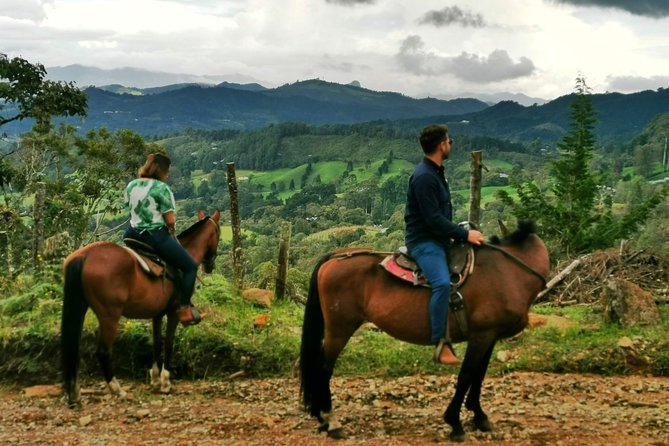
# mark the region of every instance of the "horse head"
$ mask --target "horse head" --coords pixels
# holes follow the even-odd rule
[[[214,268],[215,260],[217,256],[217,250],[220,238],[220,229],[219,225],[220,215],[220,210],[216,210],[214,214],[210,217],[205,217],[203,211],[199,211],[199,220],[206,220],[211,223],[215,230],[213,235],[209,238],[209,242],[202,262],[205,272],[209,274],[209,273],[213,272]]]
[[[220,236],[219,220],[221,215],[220,210],[216,210],[212,216],[205,216],[204,212],[200,210],[198,214],[198,221],[193,225],[177,236],[179,240],[186,248],[194,259],[202,264],[206,273],[211,273],[214,269],[215,262]]]

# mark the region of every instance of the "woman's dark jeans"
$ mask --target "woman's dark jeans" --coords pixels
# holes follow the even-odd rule
[[[160,257],[168,263],[181,271],[182,277],[178,284],[179,288],[180,301],[182,305],[190,305],[195,283],[198,266],[191,256],[181,244],[173,237],[170,234],[166,227],[155,230],[144,230],[140,231],[132,227],[128,227],[123,237],[138,240],[151,246]]]

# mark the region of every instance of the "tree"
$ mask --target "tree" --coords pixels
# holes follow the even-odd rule
[[[603,186],[602,178],[594,173],[591,165],[595,144],[594,125],[596,121],[596,114],[585,79],[581,75],[576,79],[575,98],[571,105],[570,130],[558,143],[559,158],[550,165],[553,184],[548,194],[533,180],[513,183],[518,196],[518,201],[513,200],[508,193],[502,191],[499,195],[504,203],[511,206],[513,214],[519,219],[531,219],[538,223],[545,238],[566,256],[603,248],[613,245],[616,241],[634,234],[653,209],[660,203],[663,196],[662,190],[629,207],[624,214],[614,216],[610,207],[601,206],[598,199]]]
[[[7,55],[0,53],[0,103],[0,126],[16,120],[21,120],[34,117],[38,125],[48,123],[53,116],[85,116],[87,112],[87,98],[84,92],[80,91],[73,83],[59,82],[45,80],[46,70],[42,64],[32,64],[23,58],[17,57],[9,59]],[[5,115],[5,111],[10,113]]]
[[[569,251],[581,251],[588,248],[587,240],[593,224],[602,219],[600,214],[595,213],[594,202],[597,191],[598,179],[592,171],[590,164],[595,146],[594,125],[596,121],[596,115],[588,87],[584,78],[580,75],[576,80],[576,95],[571,107],[570,131],[558,143],[559,158],[552,163],[551,173],[554,179],[553,191],[555,199],[551,207],[553,218],[560,224],[553,227],[556,236],[561,239],[561,244]]]

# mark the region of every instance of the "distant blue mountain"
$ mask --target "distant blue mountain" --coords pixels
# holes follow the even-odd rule
[[[166,84],[162,87],[126,87],[120,84],[108,84],[100,88],[90,87],[85,89],[88,96],[89,114],[84,120],[73,118],[67,121],[84,129],[103,127],[111,130],[129,128],[141,134],[162,135],[189,129],[254,129],[281,122],[303,122],[309,124],[349,124],[377,121],[400,128],[414,128],[428,122],[448,122],[454,131],[519,141],[541,141],[554,142],[568,131],[571,95],[563,96],[544,104],[525,106],[513,101],[503,101],[493,105],[471,98],[444,100],[432,98],[417,99],[393,92],[380,92],[363,88],[356,82],[345,85],[313,79],[284,85],[276,88],[266,88],[256,82],[244,83],[222,81],[217,84],[194,82]],[[599,117],[595,128],[601,141],[628,140],[639,132],[657,115],[669,112],[669,88],[628,94],[612,93],[591,95]],[[27,120],[6,125],[1,129],[10,135],[29,130],[33,124]]]
[[[243,88],[226,84],[210,87],[188,85],[178,88],[171,86],[164,91],[151,94],[136,89],[120,94],[105,89],[90,87],[85,90],[88,96],[88,115],[82,123],[76,119],[68,120],[85,130],[104,126],[111,130],[129,128],[143,134],[163,134],[182,131],[188,128],[201,129],[255,129],[274,123],[293,121],[311,124],[350,124],[382,119],[402,119],[435,115],[453,115],[477,112],[486,109],[488,105],[476,99],[439,100],[435,99],[416,99],[392,92],[378,92],[351,85],[344,85],[316,80],[310,80],[282,86],[274,89]],[[9,132],[16,130],[8,125],[2,129]],[[31,124],[25,121],[22,125],[26,131]],[[111,90],[122,91],[117,86]]]

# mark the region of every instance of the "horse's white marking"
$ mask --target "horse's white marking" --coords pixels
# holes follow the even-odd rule
[[[153,387],[158,387],[160,384],[159,376],[160,374],[160,370],[156,362],[154,362],[151,369],[148,370],[150,381],[150,385]]]
[[[323,420],[320,426],[328,425],[328,431],[333,431],[342,428],[343,425],[337,420],[332,412],[322,412],[321,410],[320,415]]]
[[[156,363],[154,362],[151,369],[149,371],[150,383],[153,388],[158,388],[159,386],[161,392],[166,394],[170,393],[171,389],[170,372],[163,367],[161,371]]]
[[[166,394],[171,392],[170,372],[164,368],[163,368],[160,374],[160,388],[161,392]]]
[[[108,383],[108,387],[111,393],[121,398],[126,398],[127,394],[121,387],[119,383],[116,378],[117,377],[113,377],[111,381]]]

